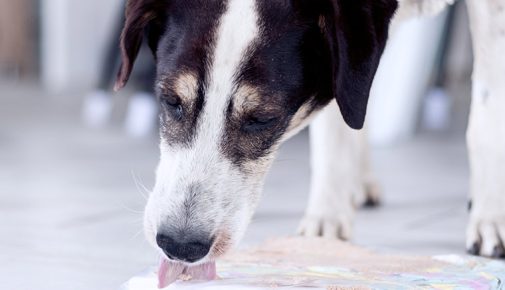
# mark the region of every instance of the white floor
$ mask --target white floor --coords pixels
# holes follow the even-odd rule
[[[144,240],[141,231],[142,209],[146,193],[143,187],[151,187],[157,156],[157,140],[155,136],[147,140],[136,140],[125,137],[117,125],[101,130],[84,129],[79,120],[79,104],[75,96],[49,97],[33,89],[0,90],[0,289],[13,290],[106,290],[115,289],[132,275],[157,262],[157,258]],[[375,149],[373,153],[374,163],[385,192],[385,204],[377,209],[360,211],[356,223],[354,242],[383,251],[413,254],[433,254],[464,253],[468,171],[463,137],[424,136],[392,147]],[[306,133],[295,138],[283,147],[266,185],[264,198],[244,241],[244,245],[257,243],[268,237],[293,234],[303,213],[309,185],[308,150]]]

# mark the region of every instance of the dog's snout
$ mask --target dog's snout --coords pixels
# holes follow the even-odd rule
[[[212,245],[212,239],[197,239],[185,238],[183,239],[174,237],[169,234],[158,234],[156,238],[157,244],[170,259],[175,260],[192,263],[200,260],[206,256],[209,252]]]

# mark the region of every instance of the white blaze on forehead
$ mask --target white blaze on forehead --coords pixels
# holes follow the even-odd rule
[[[234,89],[234,80],[249,47],[257,37],[259,32],[258,23],[258,18],[255,0],[229,0],[227,6],[227,10],[223,15],[220,21],[215,37],[215,43],[211,65],[208,72],[208,84],[205,99],[205,106],[199,122],[200,126],[197,132],[197,140],[206,139],[206,146],[218,145],[224,129],[225,120],[227,107]]]
[[[152,210],[153,214],[166,215],[171,213],[169,209],[173,209],[174,214],[188,197],[186,188],[192,184],[202,184],[205,191],[198,194],[198,204],[204,204],[210,200],[224,201],[230,193],[235,194],[234,199],[242,204],[248,193],[244,189],[242,173],[225,157],[221,153],[220,148],[225,127],[227,108],[234,89],[234,81],[240,67],[245,59],[248,49],[257,37],[259,32],[258,17],[255,0],[229,0],[225,12],[221,17],[214,37],[213,50],[209,52],[210,61],[207,71],[207,86],[205,92],[205,101],[197,123],[194,139],[189,147],[172,147],[162,139],[161,146],[161,158],[157,173],[157,179],[151,204],[155,204]],[[198,213],[202,216],[206,215],[213,216],[217,224],[223,219],[225,213],[219,212],[219,207],[209,203],[206,212]],[[153,222],[160,224],[159,220]]]

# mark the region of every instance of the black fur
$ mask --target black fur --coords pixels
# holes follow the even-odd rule
[[[386,44],[390,21],[396,11],[398,4],[396,0],[327,0],[324,8],[326,21],[325,30],[332,55],[333,75],[333,94],[339,105],[344,118],[348,125],[355,129],[361,129],[364,123],[369,95],[373,80]]]
[[[195,73],[198,80],[198,89],[197,98],[194,102],[182,104],[183,114],[180,120],[174,121],[170,109],[163,106],[164,95],[175,93],[171,90],[165,91],[156,86],[156,94],[162,103],[161,110],[161,133],[165,140],[172,145],[178,144],[186,146],[190,145],[193,139],[199,115],[205,103],[206,72],[208,68],[210,53],[216,28],[219,20],[226,8],[223,0],[176,0],[168,7],[169,14],[163,36],[162,34],[156,51],[157,65],[157,80],[164,83],[166,87],[170,88],[172,83],[180,73],[186,72]]]
[[[370,89],[387,39],[389,23],[397,6],[397,0],[257,0],[257,8],[260,15],[261,38],[250,48],[236,80],[236,86],[245,84],[255,87],[261,92],[261,108],[238,115],[233,112],[233,103],[229,106],[226,132],[222,142],[223,152],[237,164],[265,156],[284,133],[291,119],[303,104],[309,104],[311,110],[318,110],[336,98],[346,122],[353,128],[361,128],[364,122]],[[124,86],[131,71],[144,32],[147,28],[149,44],[156,52],[158,75],[158,81],[169,82],[181,71],[189,71],[196,74],[199,81],[198,98],[191,104],[181,104],[183,112],[182,118],[174,118],[170,108],[162,109],[162,130],[164,138],[173,143],[190,144],[200,111],[205,104],[206,71],[218,21],[226,8],[227,0],[130,0],[127,7],[126,23],[121,42],[123,62],[115,88]],[[158,90],[157,94],[163,102],[163,95],[172,93]]]

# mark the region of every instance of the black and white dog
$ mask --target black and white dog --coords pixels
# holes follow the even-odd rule
[[[189,267],[212,267],[213,261],[240,241],[260,198],[263,182],[280,144],[314,120],[311,136],[313,160],[313,175],[312,194],[307,211],[300,228],[302,234],[346,239],[350,237],[354,200],[362,185],[371,185],[367,179],[367,163],[348,154],[362,155],[362,136],[349,128],[359,129],[363,126],[370,89],[386,43],[390,21],[399,5],[395,0],[129,0],[126,12],[126,22],[121,41],[122,63],[115,89],[121,88],[126,84],[145,34],[155,55],[157,66],[156,92],[161,105],[161,156],[156,183],[145,210],[145,229],[148,239],[164,258],[161,271],[175,271],[166,268]]]

